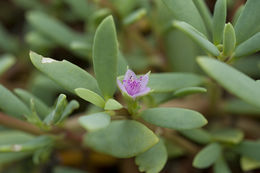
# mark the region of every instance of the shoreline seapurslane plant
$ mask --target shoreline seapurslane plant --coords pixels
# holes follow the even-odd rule
[[[181,108],[150,108],[144,109],[141,104],[142,98],[147,97],[152,93],[164,93],[170,95],[174,98],[174,91],[183,88],[191,87],[199,85],[204,81],[200,76],[187,74],[155,74],[148,72],[147,74],[137,77],[133,71],[129,69],[125,69],[126,72],[121,83],[121,76],[116,81],[113,76],[117,74],[117,66],[107,68],[106,58],[117,59],[117,51],[103,47],[103,51],[102,55],[93,52],[94,63],[98,61],[99,65],[94,66],[94,71],[103,75],[97,79],[85,71],[84,72],[78,67],[66,61],[58,61],[48,58],[48,62],[44,61],[46,58],[32,52],[30,56],[33,63],[40,71],[50,76],[62,86],[67,86],[66,88],[74,88],[74,90],[69,90],[85,100],[104,110],[99,113],[84,115],[79,118],[79,123],[88,131],[84,138],[84,144],[92,148],[97,151],[121,158],[136,157],[139,168],[143,171],[148,171],[147,161],[151,156],[155,157],[156,153],[160,153],[163,161],[154,158],[154,165],[149,166],[149,171],[157,172],[162,169],[167,159],[167,153],[165,153],[165,145],[163,141],[168,138],[154,132],[155,129],[149,129],[142,121],[153,124],[156,126],[179,130],[186,130],[195,128],[199,128],[207,124],[207,120],[198,112]],[[99,26],[94,39],[94,49],[97,51],[100,45],[105,43],[98,41],[104,37],[108,40],[106,44],[118,44],[115,36],[115,28],[109,25],[115,25],[111,16],[103,20]],[[112,82],[117,84],[123,95],[126,106],[115,99],[112,95],[105,92],[99,92],[102,84],[102,91],[108,91],[107,87],[113,86]],[[115,74],[110,74],[111,80],[106,79],[109,84],[97,82],[101,78],[109,78],[106,74],[112,70]],[[165,87],[170,79],[176,79],[176,84],[173,86]],[[70,70],[70,72],[73,76],[66,76],[61,79],[59,75],[64,74],[66,70]],[[113,117],[121,117],[122,120],[113,120]],[[56,76],[51,75],[50,72],[56,71]],[[68,82],[69,77],[75,82]],[[86,78],[88,84],[81,80]],[[65,62],[66,68],[62,67]],[[80,72],[79,77],[77,72]]]
[[[260,64],[259,56],[260,46],[260,0],[247,0],[239,9],[229,0],[216,0],[212,15],[205,0],[169,0],[153,1],[114,0],[109,1],[67,0],[58,3],[46,2],[49,6],[39,1],[22,1],[14,0],[13,2],[26,11],[30,10],[26,15],[27,25],[23,25],[26,43],[19,47],[17,37],[13,37],[0,25],[0,50],[6,53],[0,56],[0,172],[25,172],[84,173],[66,166],[71,165],[88,171],[99,172],[96,168],[114,164],[119,173],[134,162],[136,166],[128,172],[138,172],[154,173],[174,171],[179,172],[198,172],[194,169],[207,169],[202,172],[227,173],[260,170],[260,136],[259,132],[260,98]],[[25,65],[26,59],[20,61],[16,57],[24,58],[24,52],[30,50],[28,59],[37,70],[31,70],[29,65]],[[73,57],[61,61],[64,55]],[[71,24],[72,29],[59,20]],[[21,31],[15,28],[12,32]],[[27,166],[21,170],[25,162]],[[26,169],[32,165],[31,171]],[[80,28],[81,32],[74,30]],[[231,16],[236,9],[236,14]],[[22,165],[16,161],[21,161]]]

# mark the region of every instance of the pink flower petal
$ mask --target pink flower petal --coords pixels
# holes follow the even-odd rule
[[[140,77],[141,85],[141,90],[142,90],[147,86],[149,79],[149,72],[144,75]]]
[[[147,87],[145,88],[136,94],[131,97],[133,98],[137,98],[135,97],[143,96],[149,93],[151,90],[151,89]]]
[[[135,74],[132,70],[128,69],[125,75],[124,80],[125,81],[129,80],[131,77],[131,75],[133,80],[134,80],[138,79],[137,78]]]
[[[117,84],[119,88],[121,91],[122,92],[128,93],[127,92],[124,86],[118,78],[117,80]]]

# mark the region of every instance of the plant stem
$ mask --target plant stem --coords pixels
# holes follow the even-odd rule
[[[37,135],[41,135],[45,133],[40,129],[34,125],[31,124],[26,122],[12,117],[4,114],[0,112],[0,124],[6,127],[8,127],[10,128],[19,130],[30,133],[31,134]]]

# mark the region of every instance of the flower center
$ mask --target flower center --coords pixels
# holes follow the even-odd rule
[[[127,80],[123,80],[123,84],[128,94],[132,96],[140,92],[141,87],[141,83],[142,77],[141,77],[138,79],[133,79],[133,76],[129,76],[131,77]]]

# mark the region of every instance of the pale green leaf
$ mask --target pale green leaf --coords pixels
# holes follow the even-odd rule
[[[225,160],[222,155],[221,157],[220,155],[219,159],[215,162],[213,169],[214,169],[214,173],[232,173]]]
[[[260,31],[260,19],[259,21],[260,15],[259,11],[260,7],[260,1],[258,0],[247,0],[244,9],[238,19],[234,28],[236,28],[235,29],[237,44],[239,44],[243,42],[248,39],[255,34]]]
[[[75,93],[74,89],[79,88],[85,88],[98,93],[100,92],[98,88],[97,82],[93,76],[92,76],[87,72],[75,65],[65,60],[61,61],[57,61],[53,59],[49,58],[46,58],[33,52],[30,52],[30,57],[32,62],[36,68],[45,74],[53,80],[69,91],[73,93]]]
[[[22,119],[24,115],[25,116],[31,113],[28,107],[17,97],[10,91],[6,88],[4,86],[0,85],[0,109],[9,115],[13,116],[17,118]]]
[[[84,88],[78,88],[76,89],[75,90],[76,94],[83,99],[99,107],[104,108],[105,104],[105,100],[99,95],[94,92]]]
[[[145,110],[140,113],[140,116],[146,121],[150,123],[158,126],[163,127],[179,130],[189,129],[198,128],[203,126],[207,124],[207,120],[199,113],[195,111],[190,110],[181,108],[151,108]]]
[[[0,75],[1,75],[9,69],[15,62],[15,57],[9,54],[4,54],[6,55],[1,55],[0,58]]]
[[[195,157],[192,164],[193,164],[194,167],[202,169],[203,168],[207,168],[209,167],[216,162],[219,157],[221,153],[221,146],[217,143],[211,143],[202,149]]]
[[[206,57],[201,57],[197,59],[199,64],[206,73],[218,82],[226,89],[233,94],[245,101],[249,103],[258,107],[260,107],[260,101],[259,103],[260,93],[260,88],[259,86],[254,80],[242,73],[228,65],[224,63],[217,60]]]
[[[136,156],[135,161],[136,164],[138,165],[139,169],[140,172],[153,173],[157,173],[161,171],[166,163],[167,159],[167,151],[164,143],[161,139],[158,143],[151,148],[145,152]]]
[[[193,94],[202,93],[206,93],[207,91],[207,89],[200,87],[185,87],[187,88],[182,88],[175,91],[173,94],[174,97],[182,97]]]
[[[109,99],[105,104],[105,105],[104,109],[107,110],[117,110],[123,108],[123,107],[120,103],[113,99]]]
[[[210,11],[205,1],[206,0],[193,0],[193,1],[199,12],[204,22],[208,32],[210,35],[212,32],[213,24],[212,20],[212,16]]]
[[[258,32],[247,40],[242,43],[238,46],[237,47],[235,51],[235,55],[233,56],[237,57],[241,57],[249,55],[257,52],[260,51],[260,32]]]
[[[142,153],[146,151],[157,143],[158,143],[159,139],[157,137],[152,131],[142,124],[136,121],[130,120],[117,120],[110,123],[109,127],[93,132],[87,133],[84,140],[87,145],[97,151],[117,157],[122,158],[129,158],[137,155]]]
[[[188,87],[197,86],[205,82],[205,79],[202,77],[201,76],[189,73],[151,73],[149,78],[148,87],[149,87],[156,92],[172,92],[182,88]]]
[[[147,14],[147,13],[146,9],[142,8],[140,9],[139,9],[133,12],[124,18],[123,21],[124,25],[129,25],[133,23],[134,23],[139,20]]]
[[[202,144],[207,144],[213,139],[211,139],[212,137],[211,136],[206,130],[202,129],[194,129],[190,130],[183,130],[179,131],[182,135],[191,140],[197,143]]]
[[[241,157],[240,162],[241,167],[243,171],[249,171],[260,168],[260,161],[256,160],[246,157]]]
[[[15,94],[17,94],[24,102],[25,103],[26,103],[28,107],[30,104],[31,99],[33,99],[35,104],[35,107],[37,112],[43,120],[50,112],[51,111],[49,107],[38,98],[32,94],[25,90],[17,88],[17,89],[14,90]]]
[[[98,27],[96,31],[93,46],[93,59],[94,69],[97,81],[100,89],[105,99],[111,98],[113,95],[116,89],[117,66],[119,50],[118,52],[118,45],[115,26],[114,21],[112,16],[108,16],[110,17],[105,18]]]
[[[221,142],[231,144],[237,144],[241,142],[243,140],[244,136],[243,132],[241,130],[235,129],[229,129],[221,128],[223,129],[214,130],[212,133],[211,131],[212,139],[218,142]]]
[[[178,20],[183,21],[191,25],[199,31],[205,35],[207,35],[207,32],[202,19],[197,9],[192,0],[163,0],[164,4],[168,7],[173,14],[173,17]]]
[[[219,56],[220,53],[216,46],[211,43],[205,36],[193,27],[187,23],[186,22],[178,21],[174,21],[172,25],[185,33],[203,49],[207,52],[215,56]]]
[[[86,130],[90,131],[94,131],[99,130],[106,127],[110,124],[111,118],[109,115],[103,112],[99,112],[101,113],[97,113],[84,116],[81,116],[78,120],[82,127],[83,126]]]
[[[227,1],[225,0],[217,0],[215,5],[213,19],[213,41],[215,45],[216,45],[220,44],[222,40],[224,27],[226,22],[227,10]]]
[[[233,52],[235,48],[236,44],[236,37],[234,29],[231,23],[229,23],[225,25],[223,36],[223,55],[226,56],[230,56]]]
[[[234,148],[233,147],[234,151],[235,151],[243,156],[245,156],[255,160],[260,161],[260,141],[252,141],[246,140],[244,141],[243,141],[238,145]]]

